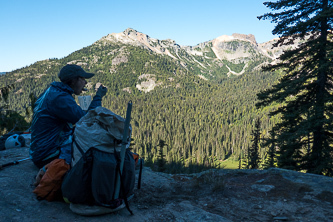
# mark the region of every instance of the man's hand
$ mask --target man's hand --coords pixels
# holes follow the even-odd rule
[[[96,94],[97,95],[101,96],[101,97],[105,96],[107,92],[107,88],[105,86],[101,85],[100,86],[97,91]]]

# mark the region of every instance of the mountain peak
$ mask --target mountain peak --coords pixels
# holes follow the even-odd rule
[[[136,30],[132,28],[128,28],[122,32],[125,36],[132,36],[133,37],[138,35],[139,34],[144,34],[142,33],[141,33]]]
[[[127,29],[122,32],[124,33],[135,32],[139,32],[138,31],[132,28],[127,28]]]
[[[151,38],[147,35],[140,32],[132,28],[127,28],[127,29],[120,33],[112,33],[105,36],[98,41],[108,41],[119,42],[128,43],[136,45],[141,44],[147,45],[147,43]]]
[[[233,34],[232,35],[232,36],[238,39],[242,40],[246,40],[251,42],[255,44],[257,44],[255,37],[253,34],[247,34],[249,35],[235,33]]]
[[[216,38],[215,41],[220,42],[227,42],[235,40],[239,40],[248,41],[255,45],[257,44],[256,40],[254,35],[250,34],[246,35],[246,34],[233,33],[232,36],[224,35],[221,36]]]

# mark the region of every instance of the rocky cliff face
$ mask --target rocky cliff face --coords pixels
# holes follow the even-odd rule
[[[224,35],[217,38],[211,41],[212,43],[212,49],[218,59],[223,60],[223,59],[237,63],[242,62],[246,62],[254,59],[254,56],[258,56],[261,52],[257,46],[257,44],[253,35],[248,35],[250,36],[239,34],[233,34],[232,36],[228,36]]]

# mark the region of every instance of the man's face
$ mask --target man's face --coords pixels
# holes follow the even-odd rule
[[[88,82],[84,79],[86,78],[81,77],[80,76],[76,82],[75,82],[73,86],[74,94],[76,95],[80,95],[82,92],[84,88],[87,83]]]

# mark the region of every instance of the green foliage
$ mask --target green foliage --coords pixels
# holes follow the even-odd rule
[[[284,70],[284,75],[280,81],[269,89],[258,94],[259,102],[256,107],[267,106],[274,103],[280,103],[279,107],[270,113],[271,116],[278,116],[282,119],[272,129],[276,134],[276,139],[270,141],[278,146],[278,166],[289,169],[298,170],[304,170],[308,172],[333,176],[333,166],[332,162],[333,156],[332,138],[333,123],[331,119],[333,115],[333,98],[332,89],[333,65],[332,61],[333,41],[328,30],[332,30],[333,2],[328,0],[313,1],[309,0],[298,1],[286,0],[287,1],[267,2],[263,3],[275,12],[269,13],[259,17],[259,19],[270,19],[277,24],[272,33],[282,36],[273,46],[291,45],[296,39],[301,40],[301,44],[296,48],[290,47],[280,58],[281,62],[265,67],[266,71]]]
[[[10,91],[14,88],[14,84],[11,84],[0,88],[0,92],[1,98],[0,96],[1,101],[0,108],[0,136],[12,131],[16,130],[17,131],[22,131],[26,130],[30,127],[29,126],[25,119],[15,111],[8,109],[8,98]]]
[[[245,63],[244,62],[237,64],[230,62],[226,60],[223,60],[223,63],[227,65],[231,70],[237,73],[240,73],[243,69],[245,65]]]
[[[248,150],[248,157],[247,169],[258,169],[259,167],[260,159],[260,155],[259,151],[260,147],[259,148],[260,140],[260,134],[261,136],[260,129],[261,122],[259,118],[257,118],[255,122],[255,128],[252,132],[252,137],[253,137],[251,146]]]
[[[267,169],[269,168],[276,167],[276,145],[275,132],[272,130],[270,133],[270,138],[266,139],[265,139],[264,143],[264,147],[268,147],[267,156],[266,160],[265,158],[264,161],[263,168]]]
[[[212,59],[216,58],[216,56],[211,47],[212,47],[212,44],[210,44],[206,46],[205,49],[205,56],[206,56]]]
[[[158,146],[159,148],[158,154],[157,167],[157,171],[161,172],[165,171],[165,166],[166,164],[164,152],[163,150],[166,145],[167,147],[167,145],[164,140],[160,139],[159,142]]]

